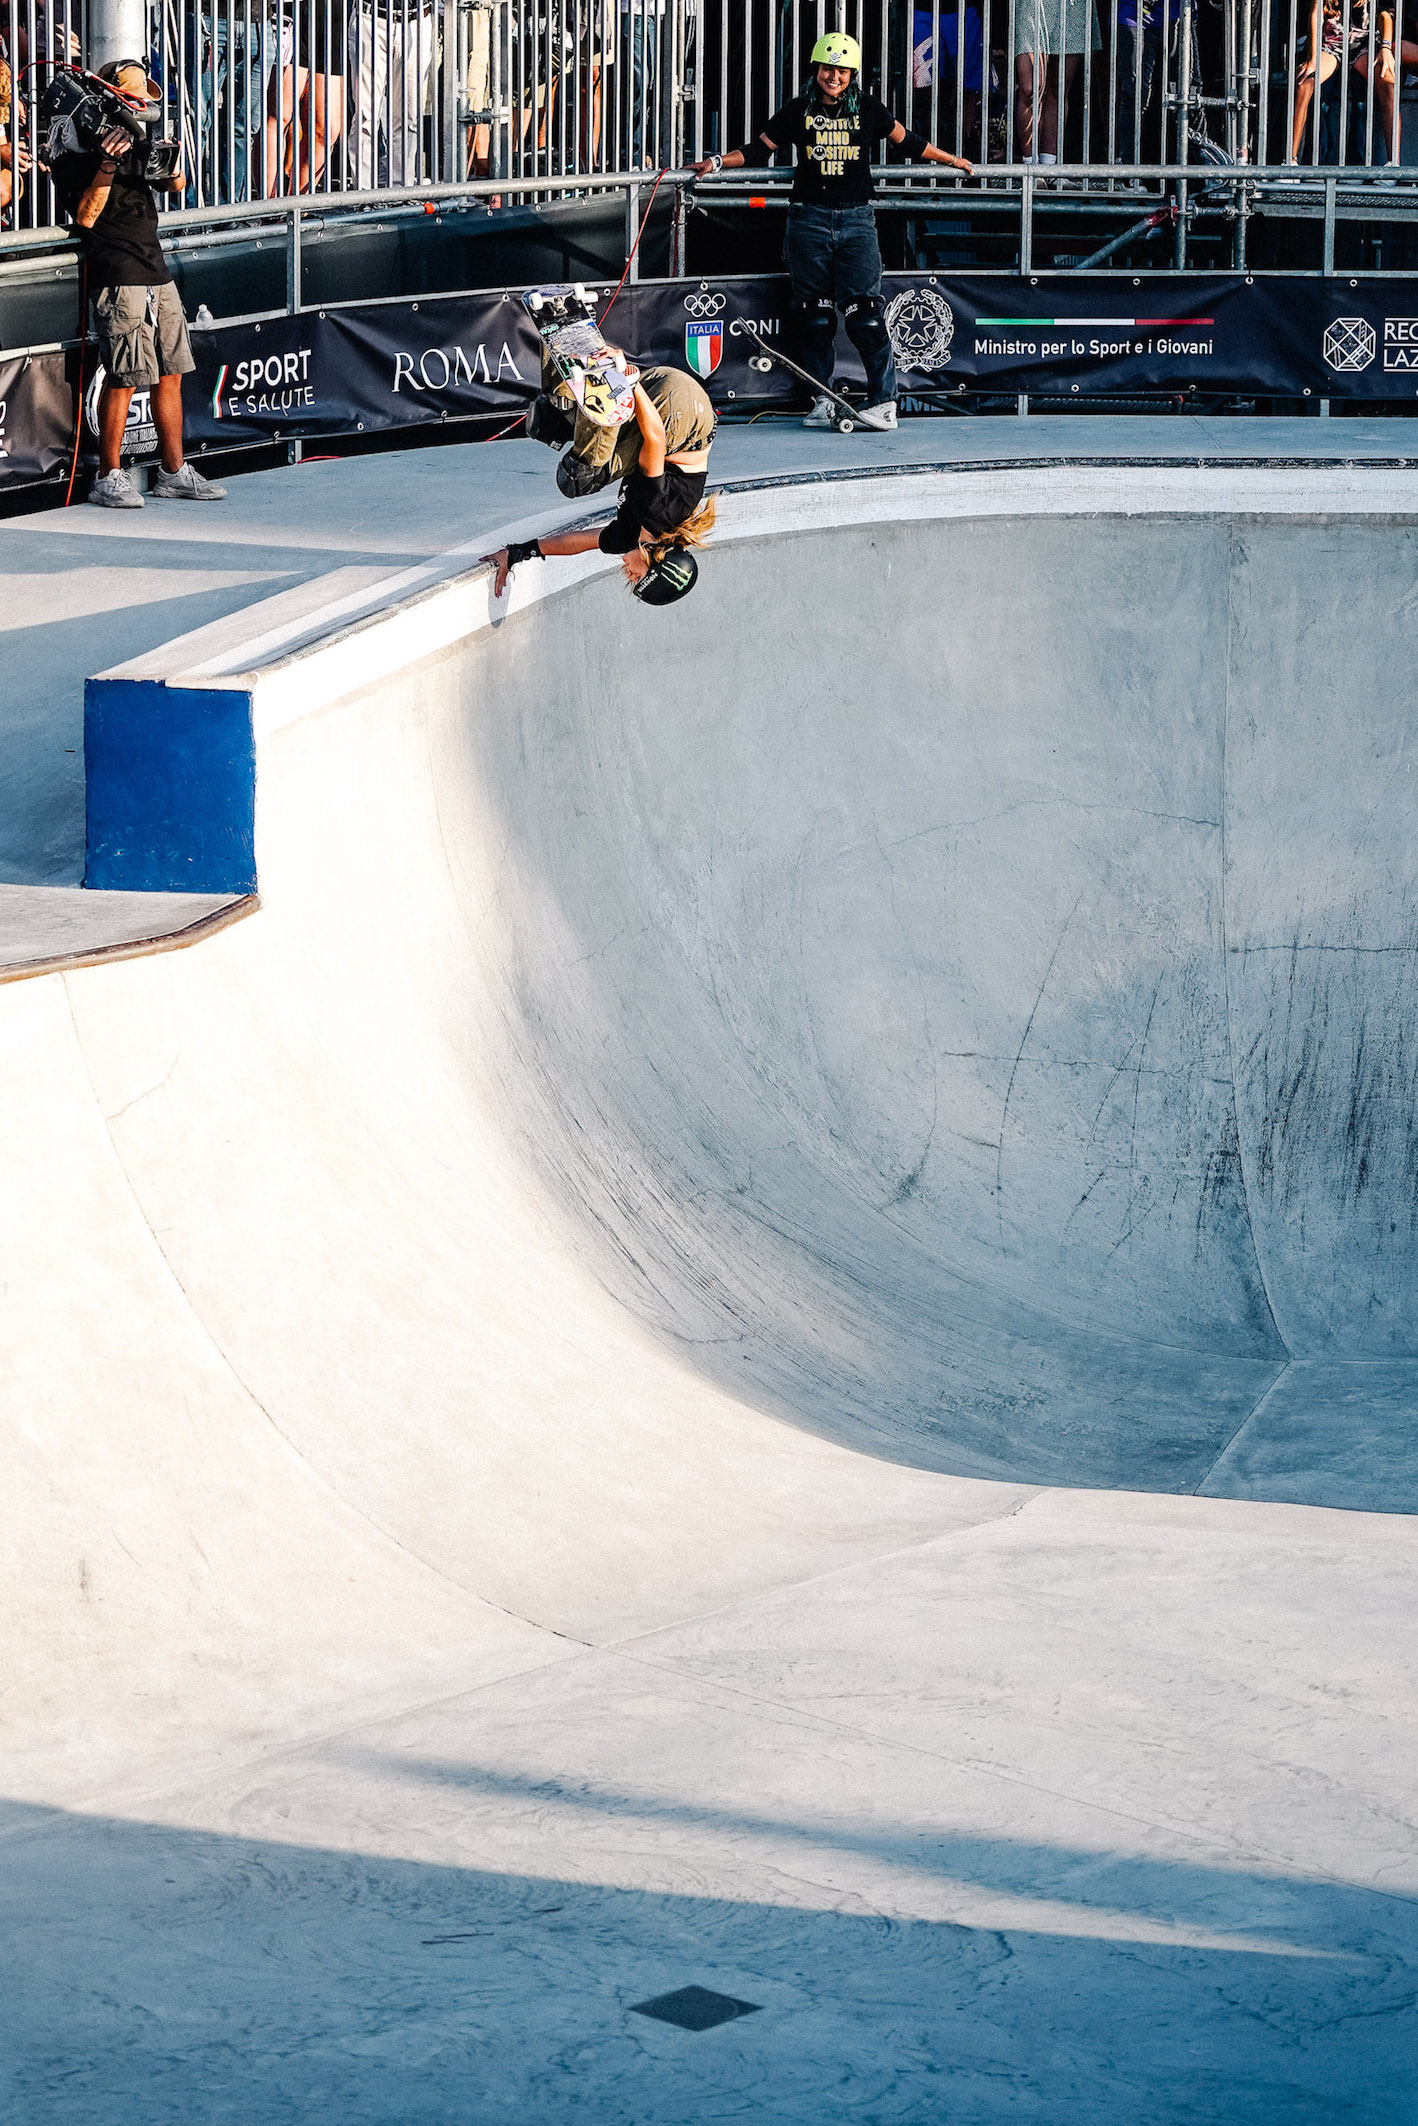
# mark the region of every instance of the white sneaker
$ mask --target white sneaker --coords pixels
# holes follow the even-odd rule
[[[839,410],[828,396],[819,394],[815,399],[812,408],[805,417],[802,425],[809,429],[830,429],[834,427],[839,416]]]
[[[893,401],[886,401],[863,409],[857,416],[858,425],[879,432],[891,432],[897,429],[897,404]]]
[[[92,505],[110,508],[143,508],[144,496],[128,471],[121,466],[95,481],[89,493],[88,500]]]
[[[206,480],[190,462],[185,462],[174,474],[160,469],[151,483],[150,492],[154,498],[187,500],[212,501],[226,498],[226,490]]]

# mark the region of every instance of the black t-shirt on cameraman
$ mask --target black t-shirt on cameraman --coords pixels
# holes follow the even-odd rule
[[[163,285],[173,280],[159,244],[157,206],[150,184],[132,164],[141,151],[136,145],[116,166],[107,203],[93,227],[78,230],[86,261],[89,289],[95,292],[99,287]],[[60,199],[70,217],[76,217],[79,203],[98,172],[101,158],[96,152],[59,156],[52,173]]]

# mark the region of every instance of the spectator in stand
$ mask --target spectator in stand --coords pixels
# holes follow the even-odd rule
[[[665,0],[618,0],[620,15],[621,75],[622,93],[626,101],[621,149],[626,168],[654,167],[656,159],[656,101]]]
[[[918,129],[931,130],[933,100],[940,123],[947,123],[955,108],[957,87],[963,85],[960,107],[961,143],[980,156],[984,147],[980,132],[984,65],[983,28],[979,7],[968,4],[963,10],[964,36],[963,67],[959,50],[961,19],[960,7],[940,11],[938,25],[932,9],[917,6],[914,12],[912,64],[913,112]],[[998,86],[992,55],[990,72],[992,93]]]
[[[492,11],[486,7],[474,7],[466,11],[468,22],[468,58],[465,82],[465,94],[469,111],[476,113],[488,112],[491,102]],[[466,176],[483,177],[490,174],[491,124],[479,119],[468,131]]]
[[[1085,44],[1098,51],[1101,39],[1093,0],[1016,0],[1014,39],[1015,65],[1015,160],[1053,165],[1062,157],[1069,96],[1076,85]]]
[[[279,33],[279,62],[273,67],[267,102],[265,184],[266,195],[327,188],[327,168],[344,133],[346,47],[345,0],[282,0]]]
[[[1118,43],[1114,56],[1115,88],[1115,138],[1113,159],[1120,163],[1136,163],[1161,158],[1162,141],[1155,142],[1159,154],[1144,153],[1142,126],[1153,105],[1155,91],[1160,99],[1164,43],[1169,49],[1174,69],[1179,39],[1177,35],[1184,0],[1169,0],[1160,0],[1117,0]],[[1196,0],[1185,0],[1186,7],[1194,8]]]
[[[1374,101],[1389,164],[1400,162],[1400,99],[1398,83],[1402,70],[1418,70],[1418,43],[1404,38],[1399,45],[1397,70],[1395,64],[1395,21],[1392,15],[1384,11],[1379,17],[1379,38],[1375,53]],[[1354,58],[1354,71],[1367,86],[1370,62],[1367,45]]]
[[[256,136],[265,71],[260,0],[251,6],[249,23],[244,8],[227,0],[210,0],[208,5],[186,19],[187,65],[191,106],[199,117],[198,154],[205,168],[189,171],[184,204],[190,208],[199,204],[198,182],[202,182],[203,204],[232,204],[250,199],[248,184],[251,149]]]
[[[12,103],[12,77],[8,61],[0,56],[0,227],[4,226],[23,195],[25,174],[32,166],[32,158],[14,123]]]
[[[1346,0],[1340,0],[1315,0],[1311,15],[1305,62],[1297,75],[1290,161],[1297,162],[1317,82],[1322,87],[1343,62],[1365,77],[1367,73],[1370,21],[1367,0]],[[1385,11],[1379,18],[1379,59],[1387,64],[1387,78],[1381,62],[1375,98],[1384,119],[1383,133],[1391,140],[1394,128],[1393,47],[1393,16]]]
[[[424,108],[437,47],[437,25],[433,0],[360,0],[352,15],[354,42],[352,127],[358,188],[419,184],[423,175],[422,133]]]
[[[160,499],[220,500],[226,491],[207,482],[184,458],[181,377],[194,368],[184,315],[158,240],[158,215],[153,189],[137,167],[133,134],[119,127],[104,137],[99,152],[61,155],[52,173],[58,195],[80,231],[87,296],[93,308],[105,379],[98,403],[100,474],[88,500],[112,508],[142,508],[145,498],[120,462],[126,422],[134,390],[149,392],[162,465],[150,491]],[[160,92],[140,60],[119,60],[99,69],[103,79],[137,104],[158,102]],[[165,189],[180,197],[186,180],[179,166]]]

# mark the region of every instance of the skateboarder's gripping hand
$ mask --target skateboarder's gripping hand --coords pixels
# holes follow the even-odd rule
[[[599,545],[599,534],[595,529],[544,536],[536,540],[514,543],[482,557],[482,563],[494,569],[493,598],[499,601],[503,595],[512,569],[527,561],[579,555],[597,549]]]

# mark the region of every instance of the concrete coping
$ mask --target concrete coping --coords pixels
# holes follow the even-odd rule
[[[513,522],[373,585],[330,595],[330,580],[281,594],[90,679],[86,685],[87,885],[106,889],[254,894],[257,748],[286,725],[356,694],[512,615],[619,568],[617,557],[594,553],[519,570],[498,602],[481,556],[505,543],[604,521],[605,512],[562,507]],[[1344,515],[1418,520],[1418,466],[1404,459],[1336,463],[1332,457],[1131,461],[1111,456],[792,473],[716,487],[720,515],[711,544],[858,524],[1009,515]],[[647,645],[665,618],[646,614]]]

